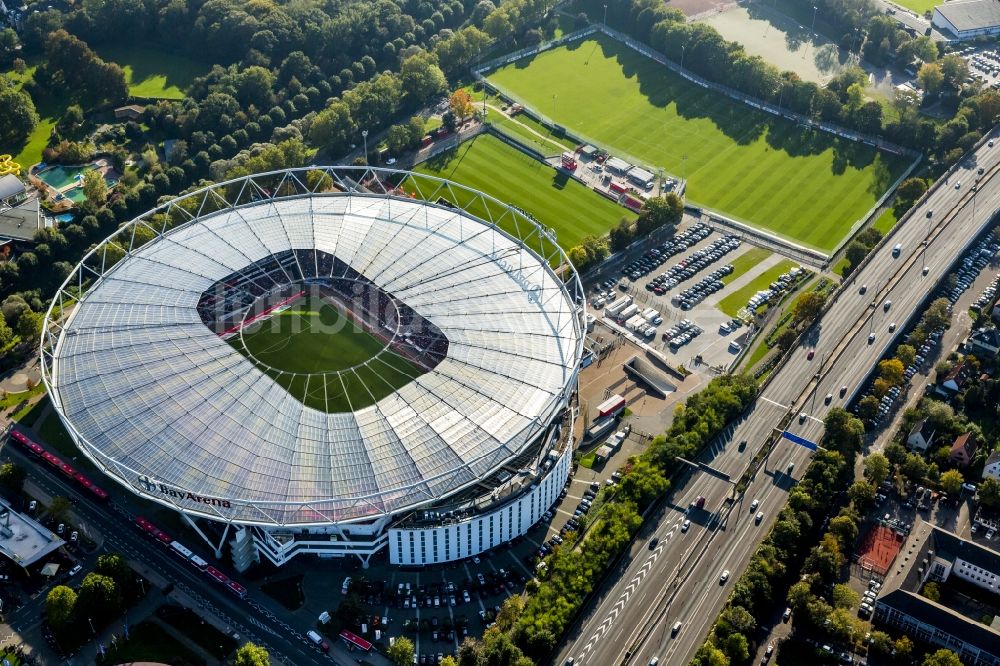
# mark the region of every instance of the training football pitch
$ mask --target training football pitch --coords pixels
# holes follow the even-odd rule
[[[905,170],[907,160],[760,112],[689,82],[619,42],[602,35],[561,46],[505,66],[488,75],[491,82],[551,119],[619,154],[688,179],[687,196],[690,201],[746,221],[758,227],[813,248],[829,252]]]
[[[634,213],[597,194],[560,171],[524,153],[489,134],[481,134],[418,165],[414,171],[447,179],[485,193],[530,213],[544,226],[556,230],[558,244],[566,250],[580,243],[583,237],[591,234],[603,236],[623,217],[634,218]],[[496,219],[500,214],[500,206],[490,212],[470,195],[468,200],[451,202],[466,208],[470,213],[488,221],[491,213]],[[421,182],[421,194],[428,198],[432,192]],[[437,196],[459,198],[442,191]],[[512,231],[506,223],[500,227]]]
[[[370,405],[393,392],[423,373],[422,369],[388,348],[381,340],[359,327],[333,306],[316,296],[308,296],[295,301],[287,308],[249,326],[228,340],[233,347],[249,358],[297,399],[310,407],[330,413],[353,411]]]

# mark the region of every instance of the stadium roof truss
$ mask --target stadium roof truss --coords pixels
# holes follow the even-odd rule
[[[60,287],[46,315],[41,344],[42,373],[57,413],[82,451],[103,470],[132,491],[191,514],[229,522],[262,525],[322,525],[371,520],[434,503],[472,486],[530,447],[564,407],[574,388],[583,346],[583,292],[580,280],[554,235],[522,211],[482,193],[433,176],[390,169],[336,166],[289,169],[243,177],[206,187],[164,203],[128,223],[89,252]],[[224,274],[282,250],[311,247],[325,243],[383,282],[448,335],[451,349],[439,366],[368,408],[345,414],[328,414],[306,407],[213,333],[199,319],[190,297]],[[449,261],[466,268],[448,270]]]

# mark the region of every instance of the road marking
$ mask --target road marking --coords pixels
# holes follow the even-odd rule
[[[671,527],[635,574],[605,618],[585,645],[581,654],[577,659],[581,663],[585,662],[594,647],[608,631],[617,617],[625,607],[631,597],[639,587],[651,569],[653,564],[662,552],[666,544],[679,528],[680,524],[680,518],[677,523]]]

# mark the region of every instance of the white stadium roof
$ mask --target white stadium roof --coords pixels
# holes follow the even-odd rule
[[[128,225],[78,266],[56,298],[72,312],[64,322],[50,320],[42,350],[44,375],[57,410],[82,450],[121,484],[180,510],[251,525],[318,525],[375,518],[437,501],[477,482],[531,445],[565,403],[574,386],[583,340],[576,273],[564,284],[549,265],[569,265],[548,234],[512,209],[471,190],[417,174],[336,167],[328,171],[342,191],[312,193],[303,185],[305,170],[255,176],[206,189],[165,205]],[[204,324],[196,310],[200,295],[217,281],[262,258],[291,249],[313,249],[334,254],[437,326],[449,339],[448,355],[436,367],[371,406],[354,412],[328,414],[304,405]],[[460,210],[372,190],[389,178],[401,179],[428,200],[462,189],[450,200],[468,201],[473,193],[481,210],[500,211],[499,223],[513,235]],[[190,219],[140,246],[130,246],[140,224],[159,230],[167,217]],[[68,288],[82,285],[84,294],[72,308]],[[112,265],[109,247],[131,250]]]

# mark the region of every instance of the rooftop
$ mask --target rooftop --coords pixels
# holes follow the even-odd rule
[[[480,481],[529,448],[568,399],[582,350],[581,319],[564,283],[545,262],[510,235],[459,210],[402,197],[354,192],[305,193],[262,199],[260,189],[247,204],[224,208],[175,228],[130,252],[87,291],[46,355],[46,379],[55,404],[84,452],[123,485],[181,510],[249,524],[318,525],[373,518],[439,502]],[[196,310],[201,294],[216,282],[270,256],[310,246],[338,258],[437,326],[449,341],[447,354],[436,367],[365,408],[327,414],[305,405],[203,323]],[[307,281],[318,277],[316,264],[292,260],[283,279]],[[213,197],[242,190],[240,181],[208,188]],[[126,225],[118,236],[127,247],[131,232]],[[522,217],[516,224],[537,228]],[[84,259],[87,272],[97,259]]]
[[[1000,0],[963,0],[959,1],[942,3],[936,7],[936,11],[940,14],[959,31],[965,31],[996,26],[1000,25]]]
[[[929,441],[933,436],[935,431],[927,419],[922,419],[915,423],[909,434],[909,437],[913,437],[917,435],[921,435],[925,441]]]
[[[19,195],[25,193],[25,186],[15,175],[7,174],[0,176],[0,200],[8,199]]]
[[[35,232],[43,226],[42,219],[40,215],[38,199],[33,198],[12,208],[0,208],[0,238],[24,241],[33,241]]]
[[[22,567],[30,566],[60,547],[65,542],[45,527],[31,518],[16,512],[6,500],[0,498],[0,553]]]

